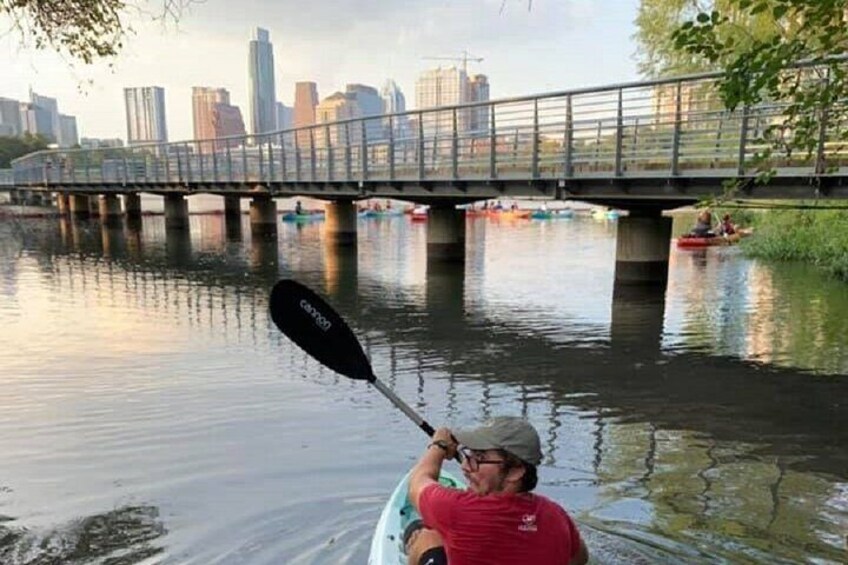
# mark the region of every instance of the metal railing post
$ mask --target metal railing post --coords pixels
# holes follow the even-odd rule
[[[294,139],[295,161],[295,181],[300,183],[301,179],[301,159],[299,143],[299,135],[297,135],[301,132],[297,129],[294,133]]]
[[[85,151],[83,154],[84,158],[84,163],[86,174],[86,180],[87,184],[91,184],[91,177],[89,165],[90,165],[89,152]]]
[[[274,159],[272,143],[271,137],[269,134],[267,138],[268,160],[268,181],[269,183],[274,181]]]
[[[491,179],[496,179],[498,175],[497,174],[496,148],[497,143],[496,130],[496,117],[495,104],[490,104],[490,133],[489,137],[490,145],[489,174]]]
[[[827,134],[827,128],[829,117],[828,106],[822,104],[819,114],[820,123],[819,128],[818,142],[814,173],[818,175],[824,174],[826,170],[825,146]],[[828,69],[824,81],[827,83],[830,79],[830,69]]]
[[[128,169],[127,150],[122,152],[123,158],[123,175],[122,182],[125,186],[127,184],[128,176]]]
[[[265,179],[264,152],[262,143],[261,138],[254,137],[254,144],[253,144],[256,148],[258,153],[258,157],[259,171],[258,182],[262,183]]]
[[[671,174],[673,176],[679,175],[679,163],[682,117],[681,101],[682,93],[682,82],[678,82],[676,89],[675,110],[672,143],[672,151]]]
[[[212,148],[212,157],[213,177],[214,183],[219,181],[218,161],[217,157],[219,141],[214,141]]]
[[[394,140],[394,124],[393,117],[389,116],[388,141],[388,154],[389,176],[390,181],[395,181],[395,163]]]
[[[189,151],[189,146],[187,142],[184,146],[186,154],[186,161],[187,183],[192,181],[192,177],[191,158],[191,154]]]
[[[623,172],[623,157],[622,153],[623,147],[623,89],[619,89],[618,92],[617,117],[616,122],[616,135],[615,158],[615,176],[621,176]]]
[[[418,131],[418,176],[419,180],[424,180],[425,176],[425,157],[424,153],[425,149],[424,139],[423,116],[423,112],[419,112],[417,121]]]
[[[452,137],[451,156],[452,178],[456,180],[459,178],[458,156],[458,121],[457,108],[453,108],[452,113]]]
[[[310,126],[309,130],[310,150],[310,161],[311,181],[314,182],[316,181],[316,156],[315,143],[314,128]]]
[[[333,167],[333,155],[331,139],[330,132],[330,126],[326,124],[324,133],[326,142],[325,143],[326,152],[327,172],[326,177],[328,182],[332,181],[333,177],[332,173]]]
[[[364,181],[368,179],[368,156],[367,133],[363,122],[360,122],[361,150],[360,148],[361,171],[361,180]]]
[[[534,99],[533,104],[533,135],[532,144],[531,167],[531,176],[534,180],[539,178],[539,127],[538,104],[538,99]]]
[[[242,139],[242,175],[241,182],[245,183],[249,181],[248,167],[247,146],[247,136]]]
[[[350,123],[346,122],[344,125],[345,139],[345,181],[348,182],[352,181],[352,159],[351,150],[350,127]]]
[[[281,179],[284,183],[286,181],[287,173],[286,153],[285,146],[285,133],[280,133],[280,145],[281,167]]]
[[[233,175],[232,157],[231,146],[231,142],[228,138],[226,145],[227,168],[228,174],[228,179],[229,183],[233,183],[234,178]]]
[[[567,178],[573,178],[573,172],[574,137],[572,96],[567,94],[566,99],[566,112],[564,138],[564,176]]]
[[[193,146],[197,151],[197,155],[199,163],[199,179],[201,183],[205,181],[204,152],[205,146],[201,143],[194,143]]]
[[[737,165],[737,175],[741,177],[745,174],[745,165],[747,146],[747,139],[750,107],[746,105],[744,105],[742,110],[743,114],[742,115],[740,131],[740,140]]]

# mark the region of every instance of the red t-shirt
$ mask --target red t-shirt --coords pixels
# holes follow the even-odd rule
[[[498,564],[567,565],[576,555],[580,546],[580,536],[574,522],[559,505],[540,495],[501,493],[481,496],[469,491],[462,491],[433,484],[424,488],[419,497],[420,512],[426,525],[442,534],[449,565],[489,565]]]

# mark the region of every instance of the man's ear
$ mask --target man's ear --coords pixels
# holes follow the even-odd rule
[[[506,480],[510,482],[520,483],[526,471],[524,465],[515,465],[510,468],[507,472],[506,476]]]

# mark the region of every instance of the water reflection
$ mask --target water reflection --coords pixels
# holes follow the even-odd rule
[[[182,392],[177,413],[156,413],[165,428],[187,434],[192,462],[251,414],[260,419],[229,441],[202,472],[180,461],[172,480],[257,485],[245,502],[263,507],[270,491],[265,485],[296,484],[313,512],[278,511],[262,518],[261,525],[254,507],[225,520],[214,533],[184,542],[203,556],[222,549],[216,539],[233,524],[248,524],[265,551],[328,563],[362,561],[371,527],[337,528],[356,549],[351,553],[328,544],[317,552],[293,541],[295,514],[307,522],[305,539],[322,541],[329,516],[320,511],[321,489],[365,490],[374,502],[359,506],[330,499],[332,507],[355,508],[365,522],[377,515],[385,488],[383,481],[357,487],[384,465],[390,482],[418,451],[401,432],[409,426],[370,395],[318,369],[274,332],[266,314],[266,293],[278,276],[294,276],[325,292],[355,327],[380,374],[433,422],[470,423],[501,412],[526,414],[540,429],[544,445],[543,489],[568,505],[586,523],[613,534],[608,562],[625,536],[662,549],[681,560],[839,560],[848,519],[846,385],[839,375],[816,375],[764,364],[769,358],[795,359],[840,371],[845,361],[834,340],[845,339],[846,296],[797,272],[758,266],[734,254],[674,255],[668,296],[597,290],[588,300],[579,285],[611,272],[611,267],[569,254],[550,257],[546,249],[532,259],[541,265],[534,271],[501,261],[511,238],[526,256],[534,248],[535,231],[474,225],[468,265],[439,267],[422,259],[426,242],[418,228],[402,220],[362,227],[359,250],[324,247],[318,227],[284,227],[278,240],[229,241],[219,222],[194,223],[192,232],[171,237],[151,221],[121,242],[81,225],[75,240],[70,226],[46,230],[22,243],[44,268],[26,287],[45,303],[55,296],[84,301],[88,319],[102,325],[86,334],[105,342],[98,354],[107,359],[156,357],[156,372],[189,374],[190,391],[215,378],[215,388],[203,392]],[[229,463],[225,453],[266,434],[269,426],[297,428],[292,440],[274,438],[287,457],[277,463],[262,443],[258,453]],[[347,418],[316,418],[318,430],[291,425],[292,414],[323,397]],[[102,379],[86,390],[116,395],[99,410],[117,412],[131,382]],[[584,227],[582,233],[563,232],[594,257],[610,234]],[[50,329],[44,326],[25,335],[4,335],[6,342],[25,352]],[[3,256],[5,281],[17,281],[32,259]],[[43,397],[39,391],[0,401],[6,419],[9,408]],[[89,366],[94,358],[63,351],[63,367]],[[0,433],[0,447],[29,443],[9,431]],[[370,469],[362,473],[331,474],[338,462]],[[49,420],[21,418],[25,426],[52,428]],[[238,386],[246,363],[255,375],[242,389]],[[182,503],[191,506],[215,497],[204,492]],[[6,356],[3,365],[24,371],[17,356]],[[18,297],[24,288],[7,282],[5,293]],[[163,385],[149,374],[135,386]],[[120,449],[134,450],[132,437],[119,441]],[[278,392],[273,386],[282,374],[289,379]],[[63,336],[52,336],[51,347],[61,349]],[[294,385],[309,374],[305,393]],[[138,327],[139,319],[157,320],[157,325]],[[558,284],[539,284],[543,272]],[[26,362],[44,370],[34,354]],[[228,404],[206,408],[223,396]],[[13,323],[0,307],[0,321]],[[278,404],[276,417],[264,416]]]

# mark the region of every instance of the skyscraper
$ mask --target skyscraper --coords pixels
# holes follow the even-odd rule
[[[381,90],[382,106],[383,114],[391,114],[402,113],[406,111],[406,103],[404,95],[394,80],[388,79]],[[396,139],[409,136],[409,123],[408,116],[399,116],[392,119],[393,134]],[[384,121],[384,127],[387,132],[390,126],[388,117]]]
[[[356,109],[354,113],[356,117],[368,117],[373,116],[377,117],[382,115],[383,102],[376,88],[370,86],[359,84],[347,84],[345,92],[351,104],[355,105]],[[382,123],[382,119],[375,119],[365,121],[366,136],[368,141],[380,140],[385,138],[385,134]]]
[[[62,114],[59,114],[60,134],[58,142],[60,146],[66,148],[78,145],[79,141],[77,126],[76,117]]]
[[[316,82],[297,82],[295,86],[294,117],[294,127],[299,128],[315,124],[316,122],[316,108],[318,104],[318,95]],[[299,132],[297,137],[300,144],[308,144],[309,136],[308,132]]]
[[[251,133],[256,134],[274,131],[277,125],[276,106],[276,95],[273,48],[270,42],[268,30],[256,27],[254,38],[250,41],[249,56],[249,84]]]
[[[194,138],[200,140],[207,140],[231,136],[245,135],[245,128],[241,112],[239,108],[230,104],[230,93],[223,88],[199,87],[192,87],[192,99],[194,134]],[[206,144],[206,147],[211,147],[211,144]]]
[[[39,122],[38,132],[47,137],[50,141],[59,143],[60,139],[60,123],[57,100],[55,98],[39,95],[30,90],[30,102],[39,116],[37,119]],[[44,113],[48,117],[43,117]]]
[[[147,87],[125,88],[124,93],[127,124],[127,141],[128,145],[157,142],[166,143],[168,139],[165,112],[164,89],[160,87]]]
[[[455,67],[439,68],[426,71],[421,74],[416,82],[416,108],[420,110],[437,107],[457,105],[466,103],[469,98],[470,85],[466,72]],[[453,113],[450,111],[425,113],[422,117],[422,127],[426,137],[453,132]],[[459,112],[457,116],[457,131],[467,131],[470,124],[469,112]]]
[[[49,143],[56,143],[56,134],[54,133],[52,117],[50,112],[41,107],[31,103],[20,103],[20,116],[23,132],[44,137]]]
[[[316,107],[316,123],[320,124],[336,122],[336,121],[360,117],[360,109],[356,102],[356,94],[337,92],[322,100]],[[346,136],[350,136],[351,143],[358,142],[360,135],[358,127],[354,130],[338,126],[331,126],[327,129],[323,128],[317,128],[314,134],[316,146],[326,146],[328,141],[335,145],[346,142]],[[330,138],[326,139],[328,131]]]
[[[291,129],[293,126],[293,108],[287,106],[281,102],[276,103],[277,129],[280,130]]]
[[[487,75],[477,74],[472,77],[469,82],[468,103],[489,102],[489,85]],[[470,122],[469,126],[471,131],[477,133],[487,133],[489,128],[489,107],[485,105],[470,110]]]
[[[19,136],[23,134],[23,128],[21,120],[21,110],[19,101],[0,97],[0,135],[13,136]]]

